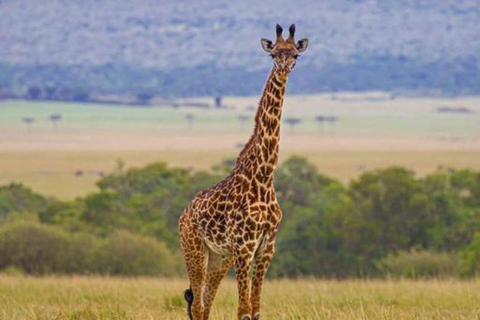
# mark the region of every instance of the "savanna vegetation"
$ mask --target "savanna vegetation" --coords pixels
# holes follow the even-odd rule
[[[479,319],[480,283],[476,280],[467,281],[449,280],[351,280],[345,281],[305,279],[268,280],[263,287],[261,319],[274,320],[290,320],[294,319],[309,320],[431,320],[463,320]],[[0,275],[0,319],[11,320],[49,319],[68,320],[118,320],[122,319],[135,320],[153,319],[170,320],[187,320],[186,307],[182,294],[187,281],[183,279],[130,278],[85,276],[63,277],[54,276],[36,277],[25,277]],[[233,319],[236,312],[237,298],[237,290],[235,281],[226,279],[222,284],[213,307],[211,320]]]
[[[279,165],[275,182],[284,217],[279,235],[277,253],[269,273],[270,277],[312,276],[326,278],[380,277],[387,276],[414,278],[475,276],[480,270],[480,172],[470,169],[441,170],[419,178],[413,172],[401,167],[392,167],[366,172],[349,184],[345,185],[317,171],[316,167],[301,157],[293,157]],[[0,187],[0,269],[7,273],[48,274],[86,274],[175,276],[184,274],[177,236],[177,220],[183,209],[198,190],[208,187],[223,178],[232,166],[233,161],[226,161],[207,172],[168,167],[165,163],[155,163],[142,168],[126,169],[120,164],[117,170],[98,181],[98,191],[70,201],[44,197],[19,184],[11,184]]]

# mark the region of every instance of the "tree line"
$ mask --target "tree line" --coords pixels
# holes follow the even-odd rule
[[[149,91],[144,91],[130,92],[119,94],[103,94],[92,88],[78,87],[64,87],[51,84],[41,84],[43,85],[32,84],[25,89],[12,90],[14,89],[4,88],[0,85],[0,100],[5,99],[24,99],[32,101],[60,101],[82,103],[102,103],[127,105],[146,106],[150,105],[151,100],[155,98],[155,94]]]
[[[438,170],[423,177],[416,177],[414,172],[402,167],[392,167],[365,172],[347,186],[321,173],[303,157],[292,157],[280,165],[275,175],[275,186],[284,215],[278,238],[277,252],[269,273],[270,277],[311,276],[333,278],[396,276],[400,277],[475,276],[480,272],[480,171],[469,169],[448,169]],[[233,161],[225,161],[207,172],[168,167],[165,163],[155,163],[145,167],[125,170],[121,165],[112,173],[97,181],[98,191],[71,201],[63,201],[42,196],[19,184],[11,184],[0,187],[0,269],[7,272],[22,272],[30,274],[64,273],[85,273],[131,275],[155,275],[168,276],[184,274],[182,259],[178,241],[177,221],[184,208],[199,189],[204,189],[221,180],[231,168]]]

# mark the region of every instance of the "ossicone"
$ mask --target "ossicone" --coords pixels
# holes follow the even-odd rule
[[[277,41],[282,40],[283,40],[283,35],[282,37],[283,29],[278,23],[276,26],[276,29]]]
[[[294,43],[295,27],[296,29],[295,24],[292,24],[289,28],[289,36],[287,40],[288,41]]]

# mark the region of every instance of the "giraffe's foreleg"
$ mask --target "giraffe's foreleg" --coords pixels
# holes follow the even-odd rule
[[[276,233],[267,239],[258,250],[255,256],[254,262],[254,266],[252,282],[252,294],[251,299],[252,311],[252,315],[254,320],[260,320],[260,304],[262,287],[265,276],[272,259],[275,251]]]
[[[238,288],[238,296],[239,300],[238,311],[238,320],[251,320],[252,309],[250,297],[251,296],[250,289],[250,275],[251,263],[253,259],[254,252],[250,252],[246,250],[240,250],[235,253],[235,264],[236,276]]]
[[[224,277],[233,264],[233,255],[225,256],[219,255],[211,251],[210,250],[208,259],[207,276],[205,290],[203,295],[204,309],[204,320],[208,320],[213,301],[215,297],[216,293],[221,282]]]
[[[188,303],[188,313],[191,320],[204,320],[203,290],[205,285],[207,262],[207,253],[204,242],[201,237],[194,228],[187,228],[184,226],[180,230],[181,245],[183,250],[186,267],[190,283],[190,288],[185,293],[185,298]]]

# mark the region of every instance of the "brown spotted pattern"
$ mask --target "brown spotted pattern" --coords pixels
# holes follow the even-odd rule
[[[255,131],[237,159],[236,165],[231,174],[218,184],[206,190],[199,192],[184,211],[180,218],[179,227],[181,243],[193,297],[192,312],[193,320],[208,320],[213,301],[220,282],[231,267],[235,265],[239,299],[238,320],[259,320],[260,302],[262,283],[275,251],[275,243],[278,226],[282,216],[273,187],[273,176],[278,160],[281,114],[288,74],[293,67],[298,51],[293,41],[284,41],[280,36],[272,50],[272,57],[278,56],[280,60],[275,62],[264,89],[255,118]],[[249,275],[253,263],[254,267],[252,280]]]

